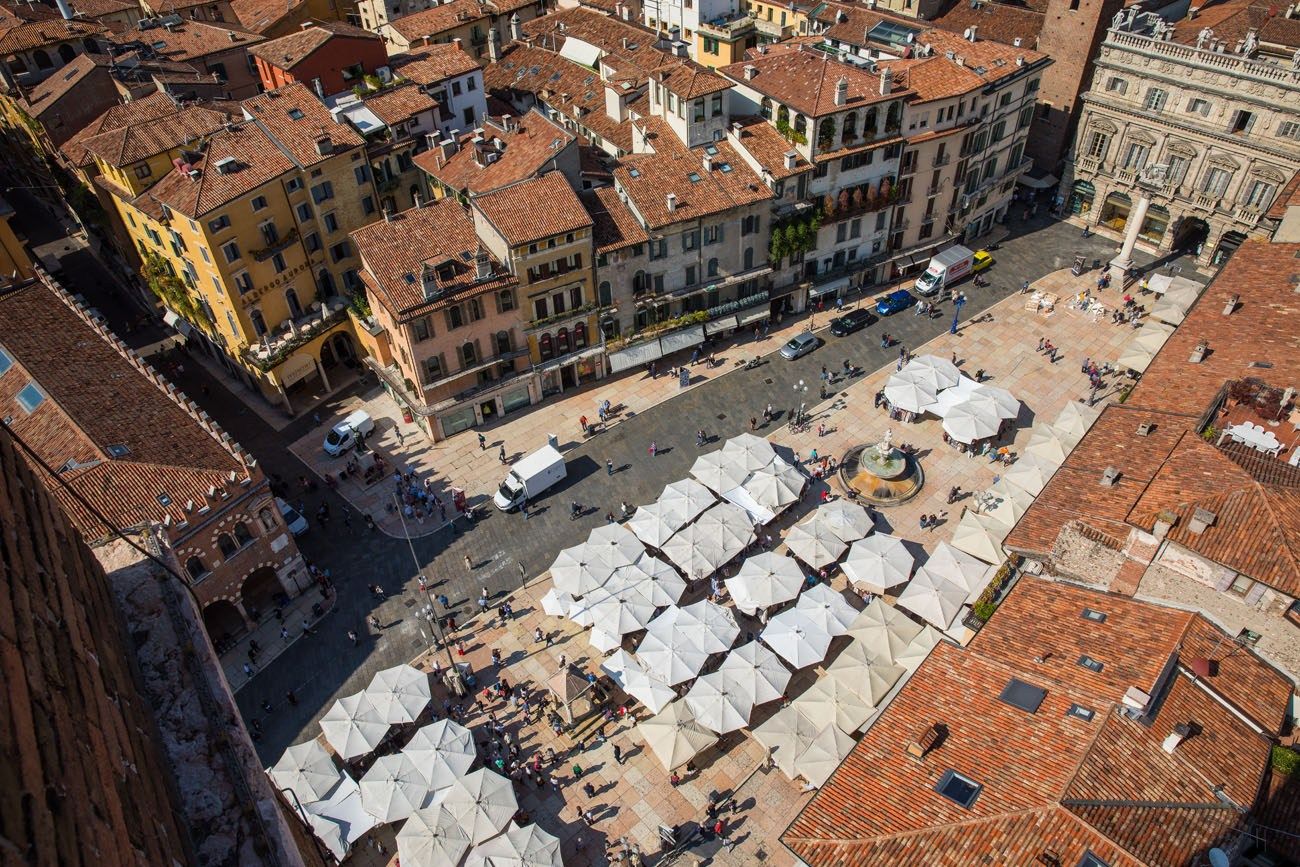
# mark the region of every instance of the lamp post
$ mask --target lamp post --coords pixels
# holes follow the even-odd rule
[[[802,378],[793,387],[794,391],[800,395],[800,405],[798,414],[795,420],[796,424],[801,423],[803,418],[806,401],[807,386]]]
[[[428,618],[431,631],[440,642],[448,660],[448,668],[445,677],[448,688],[458,696],[465,696],[465,686],[452,654],[450,646],[434,607],[432,594],[417,557],[406,525],[400,498],[394,493],[394,501],[408,546],[417,577],[426,580],[421,581],[426,597],[427,603],[423,612]]]
[[[964,294],[959,292],[954,298],[954,317],[950,327],[950,334],[956,334],[958,330],[958,320],[961,308],[965,305],[967,299]]]

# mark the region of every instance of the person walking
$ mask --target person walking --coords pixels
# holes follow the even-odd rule
[[[353,630],[349,629],[346,634],[355,647],[359,644],[357,633]]]
[[[607,458],[605,464],[606,462],[607,475],[611,476],[614,475],[614,465],[612,460]]]
[[[372,614],[369,618],[369,623],[371,627],[378,631],[382,631],[383,628],[379,619],[376,615]]]
[[[315,635],[317,631],[309,624],[311,623],[305,617],[302,622],[302,627],[304,634],[308,634]]]
[[[478,443],[481,451],[486,449],[486,436],[481,432],[477,434]]]
[[[534,641],[537,643],[542,643],[545,639],[544,633],[540,626],[535,629],[534,634]]]
[[[584,774],[584,770],[580,764],[576,763],[572,765],[571,771],[575,780],[580,780]]]
[[[621,748],[617,743],[613,747],[613,756],[616,762],[621,765],[624,761]]]
[[[596,795],[595,787],[589,782],[583,784],[583,790],[585,795],[589,798],[594,798]]]
[[[652,440],[648,448],[648,452],[651,458],[656,457],[657,451],[657,444]]]
[[[470,556],[466,554],[463,559],[464,563],[466,569],[472,571],[474,568],[473,562]]]
[[[290,689],[286,691],[285,697],[287,702],[292,706],[296,706],[298,702],[297,698],[293,689]]]
[[[499,449],[498,459],[501,464],[506,464],[507,462],[506,451],[503,444]]]

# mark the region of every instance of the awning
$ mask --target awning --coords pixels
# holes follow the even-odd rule
[[[730,315],[705,323],[704,328],[706,336],[711,336],[738,327],[739,323],[736,316]]]
[[[669,354],[676,351],[694,346],[703,342],[705,338],[704,328],[702,325],[688,328],[662,336],[659,341],[664,354]]]
[[[560,56],[575,63],[591,68],[595,67],[603,52],[599,47],[572,36],[568,36],[561,47]]]
[[[611,373],[615,373],[648,363],[662,357],[663,351],[658,340],[654,339],[625,349],[608,354],[608,363]]]
[[[809,292],[809,297],[813,298],[832,293],[849,287],[851,278],[847,276],[813,286]]]
[[[771,312],[768,304],[764,304],[757,308],[739,315],[738,322],[739,326],[747,325],[751,323],[770,318]]]
[[[596,345],[561,357],[547,362],[538,366],[538,370],[545,371],[560,368],[584,359],[595,357],[601,354],[604,350],[603,345]]]
[[[183,336],[188,337],[192,331],[192,327],[189,322],[170,309],[166,309],[163,319],[167,325],[171,327]]]
[[[1037,190],[1049,189],[1059,181],[1056,176],[1048,174],[1041,178],[1037,178],[1027,175],[1020,176],[1017,180],[1018,184]]]

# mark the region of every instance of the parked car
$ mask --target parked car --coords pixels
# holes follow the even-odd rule
[[[830,327],[830,333],[835,336],[844,336],[853,333],[878,321],[878,317],[867,308],[860,308],[845,315],[832,320]]]
[[[882,298],[876,305],[876,313],[880,316],[888,316],[907,309],[915,303],[915,297],[906,290],[898,290]]]
[[[981,271],[990,266],[993,262],[993,258],[992,254],[985,250],[979,250],[974,253],[973,260],[972,271],[977,272]]]
[[[799,358],[815,350],[820,344],[821,340],[809,332],[803,332],[790,339],[780,350],[780,355],[785,358],[791,360]]]
[[[310,528],[307,519],[280,497],[276,497],[276,503],[288,529],[295,537],[304,533]]]

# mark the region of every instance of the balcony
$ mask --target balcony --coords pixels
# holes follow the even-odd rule
[[[1236,220],[1253,226],[1258,222],[1262,215],[1262,210],[1258,207],[1250,205],[1240,204],[1233,211],[1233,215]]]
[[[1220,201],[1219,197],[1214,195],[1200,192],[1191,195],[1191,201],[1196,208],[1213,211],[1218,208]]]
[[[517,358],[528,355],[528,347],[522,347],[481,360],[475,364],[447,374],[425,384],[423,388],[426,392],[448,384],[468,375],[476,374],[500,364],[512,361]],[[460,395],[455,395],[456,399],[460,399]]]
[[[755,29],[755,19],[748,14],[733,14],[721,16],[709,21],[700,21],[698,28],[699,33],[730,41],[751,30]]]
[[[1103,167],[1103,162],[1101,157],[1095,156],[1080,157],[1076,163],[1076,172],[1079,173],[1095,174],[1101,172]]]
[[[899,170],[899,175],[900,177],[912,175],[917,171],[918,166],[916,161],[914,160],[909,163],[900,165]]]
[[[241,352],[242,357],[263,372],[268,372],[280,364],[301,346],[347,319],[349,305],[345,299],[335,297],[317,303],[311,311],[295,319],[287,320],[272,333],[264,336],[261,342],[245,347]]]
[[[932,168],[939,168],[948,165],[951,161],[951,155],[946,152],[935,157],[932,163]]]
[[[592,302],[577,308],[526,323],[524,327],[526,332],[532,332],[573,320],[583,318],[600,309],[599,304]]]
[[[295,226],[288,231],[283,237],[263,248],[250,251],[250,255],[258,262],[263,262],[297,242],[299,238],[299,229]]]

